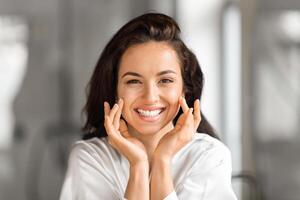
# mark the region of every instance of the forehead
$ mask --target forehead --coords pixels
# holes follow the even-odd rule
[[[180,69],[180,62],[178,56],[176,52],[170,45],[165,42],[159,42],[152,41],[144,43],[135,45],[128,48],[124,53],[121,58],[119,69],[119,76],[129,71],[140,73],[145,75],[149,75],[156,74],[161,71],[168,70],[172,70],[180,74],[181,70]]]

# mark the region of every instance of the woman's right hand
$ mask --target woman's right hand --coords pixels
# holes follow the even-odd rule
[[[137,139],[129,134],[128,129],[126,123],[121,117],[123,105],[124,103],[122,99],[120,99],[119,102],[114,105],[111,110],[108,103],[104,101],[105,120],[104,124],[106,131],[108,135],[108,142],[120,153],[126,157],[129,162],[131,166],[142,164],[148,164],[148,159],[146,150],[144,145]]]

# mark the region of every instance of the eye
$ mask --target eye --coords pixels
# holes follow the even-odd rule
[[[133,80],[129,80],[125,83],[128,84],[135,84],[142,83],[140,81],[136,79],[131,79]]]
[[[174,81],[170,79],[164,79],[160,80],[160,83],[173,83]]]

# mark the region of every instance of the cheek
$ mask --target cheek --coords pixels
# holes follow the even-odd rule
[[[123,99],[124,103],[123,108],[123,114],[127,115],[126,114],[130,109],[130,105],[137,99],[137,95],[138,95],[136,91],[124,88],[120,88],[118,91],[118,97]]]
[[[173,104],[177,104],[179,99],[179,97],[183,95],[182,87],[179,86],[175,87],[177,86],[170,88],[164,91],[165,96],[168,98],[170,103],[172,102]]]
[[[138,95],[137,91],[135,90],[122,88],[122,90],[121,88],[118,92],[118,97],[123,99],[124,101],[124,103],[128,101],[133,101]]]
[[[169,90],[164,92],[166,98],[170,106],[170,111],[172,112],[172,116],[173,115],[178,112],[178,111],[180,107],[179,102],[179,98],[183,95],[182,90],[181,90],[177,88],[175,89]]]
[[[164,93],[170,98],[168,99],[173,99],[173,101],[177,101],[182,94],[182,92],[180,90],[176,89],[174,90],[169,90]]]

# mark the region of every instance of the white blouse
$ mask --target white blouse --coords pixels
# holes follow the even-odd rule
[[[180,199],[185,200],[237,200],[232,188],[231,183],[231,157],[230,152],[226,146],[218,140],[213,138],[206,134],[196,133],[190,142],[174,155],[172,161],[171,170],[173,179],[174,191],[164,198],[164,200],[176,200]],[[124,196],[129,176],[129,163],[125,157],[120,154],[108,143],[107,138],[93,138],[89,140],[77,142],[72,149],[69,160],[68,168],[61,193],[60,200],[125,200]]]

